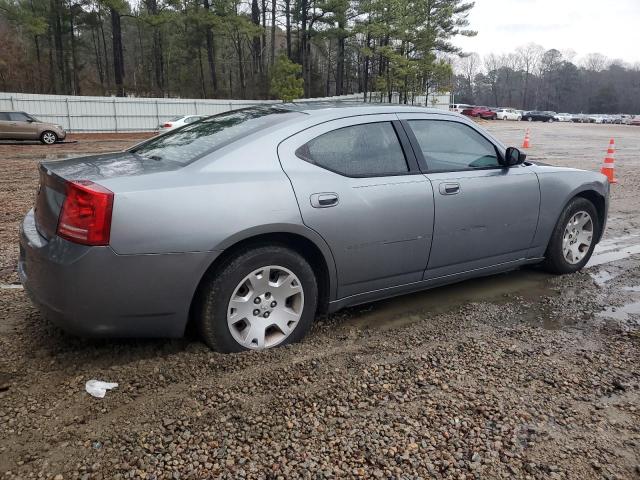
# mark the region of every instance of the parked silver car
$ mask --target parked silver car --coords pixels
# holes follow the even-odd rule
[[[26,216],[21,227],[19,273],[27,292],[44,313],[64,329],[83,335],[116,336],[181,336],[189,320],[196,323],[204,341],[212,348],[225,352],[273,347],[302,339],[318,311],[328,311],[541,262],[550,272],[569,273],[582,269],[602,235],[607,217],[609,186],[602,174],[525,162],[525,155],[512,147],[508,148],[472,121],[458,114],[437,110],[398,106],[281,105],[256,107],[216,115],[147,141],[124,152],[43,163],[35,206]]]

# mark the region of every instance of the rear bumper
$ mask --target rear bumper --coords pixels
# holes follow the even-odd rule
[[[183,334],[188,319],[191,302],[200,279],[219,252],[151,255],[118,255],[110,247],[88,247],[72,243],[55,236],[48,242],[36,231],[33,211],[29,211],[20,228],[20,254],[18,273],[28,295],[46,317],[67,332],[82,336],[128,337],[177,337]]]

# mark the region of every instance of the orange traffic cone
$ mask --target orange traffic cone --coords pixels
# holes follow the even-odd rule
[[[614,168],[615,142],[613,138],[611,138],[605,159],[601,168],[601,173],[605,175],[608,179],[610,184],[618,183],[616,177],[615,179]]]
[[[523,148],[530,148],[530,133],[528,127],[526,130],[524,141],[522,147]]]

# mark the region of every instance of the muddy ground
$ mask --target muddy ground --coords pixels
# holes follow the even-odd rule
[[[526,127],[532,128],[531,158],[554,164],[598,170],[611,136],[616,140],[619,184],[614,187],[607,235],[584,273],[554,278],[533,268],[349,309],[319,320],[304,343],[261,353],[222,355],[210,352],[194,338],[175,340],[86,340],[70,337],[45,321],[15,285],[18,223],[31,205],[37,181],[37,160],[121,148],[138,138],[83,136],[75,143],[49,146],[0,144],[0,478],[177,478],[513,478],[640,479],[640,137],[640,128],[623,126],[489,122],[486,127],[506,143],[520,145]],[[101,400],[84,393],[85,381],[94,378],[120,383]]]

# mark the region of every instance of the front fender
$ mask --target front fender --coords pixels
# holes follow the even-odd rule
[[[541,195],[539,220],[529,256],[535,257],[543,257],[554,228],[562,212],[571,199],[582,194],[596,194],[603,198],[605,207],[602,231],[605,227],[609,201],[609,185],[605,176],[599,173],[575,169],[545,166],[537,165],[535,172],[539,179]]]

